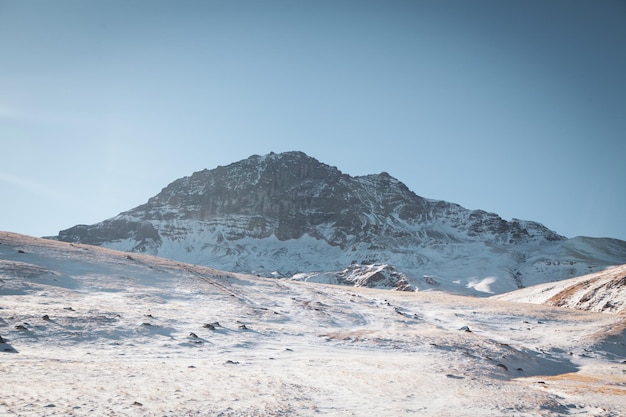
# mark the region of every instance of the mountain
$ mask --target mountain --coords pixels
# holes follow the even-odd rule
[[[92,244],[125,251],[140,252],[226,270],[261,275],[344,282],[399,289],[439,289],[452,292],[483,295],[501,293],[542,282],[564,279],[600,270],[607,266],[626,263],[626,242],[612,239],[566,238],[536,222],[514,219],[508,222],[494,213],[466,209],[456,204],[420,197],[387,173],[353,177],[300,152],[287,152],[282,154],[255,155],[244,160],[176,180],[143,205],[91,226],[79,225],[60,232],[56,239],[68,242]],[[372,268],[378,268],[377,279],[358,279],[356,270],[368,274]]]

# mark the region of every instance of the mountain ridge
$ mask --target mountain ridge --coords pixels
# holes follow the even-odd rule
[[[626,263],[626,242],[591,238],[567,239],[537,222],[515,219],[507,221],[496,214],[480,210],[468,210],[457,204],[421,197],[386,172],[352,177],[299,151],[256,155],[228,165],[200,171],[174,181],[144,204],[95,225],[78,225],[60,232],[56,239],[71,242],[94,244],[127,251],[146,253],[238,272],[254,273],[265,276],[297,276],[306,280],[306,273],[332,272],[337,276],[349,265],[390,265],[405,276],[408,284],[392,285],[388,279],[382,280],[387,287],[401,289],[436,289],[478,295],[491,295],[549,280],[568,278],[601,269],[612,264]]]
[[[499,300],[564,307],[582,310],[623,314],[626,313],[626,265],[618,265],[602,271],[561,281],[541,284],[492,297]]]

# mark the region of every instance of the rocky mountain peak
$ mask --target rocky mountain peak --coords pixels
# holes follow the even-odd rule
[[[326,237],[330,244],[344,246],[348,243],[348,236],[361,236],[371,226],[376,230],[384,227],[382,219],[395,213],[399,219],[413,218],[425,210],[425,200],[415,195],[402,183],[386,173],[357,177],[352,177],[301,152],[288,152],[279,154],[271,153],[264,156],[254,155],[244,160],[223,167],[197,172],[190,176],[175,181],[145,204],[124,214],[145,220],[187,220],[208,221],[225,216],[248,216],[244,234],[257,238],[263,238],[274,235],[280,240],[296,239],[306,234],[322,239]],[[319,226],[336,229],[332,236],[322,236]],[[242,232],[237,232],[235,239],[242,236]]]
[[[566,238],[536,222],[519,220],[506,221],[496,214],[480,210],[468,210],[456,204],[422,198],[387,172],[352,177],[299,151],[256,155],[231,164],[197,172],[173,182],[144,204],[110,219],[91,226],[79,225],[60,232],[57,240],[102,245],[117,249],[142,252],[238,272],[288,276],[303,272],[343,271],[347,265],[389,265],[405,278],[406,284],[391,286],[395,288],[419,288],[424,284],[446,289],[446,282],[457,282],[470,288],[487,288],[481,284],[470,284],[475,277],[506,276],[507,284],[500,289],[490,286],[487,292],[514,289],[534,280],[543,267],[537,267],[533,257],[542,252],[562,253]],[[604,242],[594,241],[592,250],[595,255],[582,257],[573,252],[565,255],[578,266],[569,269],[557,268],[561,278],[572,276],[582,267],[606,265],[607,259],[625,259],[621,248],[600,259],[596,256]],[[381,279],[366,282],[388,282]]]

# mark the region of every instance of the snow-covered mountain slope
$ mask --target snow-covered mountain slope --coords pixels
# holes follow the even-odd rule
[[[575,238],[567,239],[535,222],[518,220],[506,221],[495,214],[477,210],[472,211],[455,204],[423,198],[386,173],[353,178],[298,151],[253,157],[225,166],[199,172],[173,182],[145,204],[94,225],[80,225],[61,231],[56,238],[63,241],[99,245],[125,251],[140,252],[221,269],[267,276],[292,276],[310,272],[320,280],[326,277],[332,282],[352,282],[387,288],[420,289],[438,289],[452,292],[479,295],[501,293],[542,282],[564,279],[600,270],[607,266],[626,263],[626,242],[610,239]],[[346,281],[339,277],[346,268],[358,269],[351,265],[365,265],[364,272],[377,263],[392,266],[406,281],[355,279]]]
[[[408,415],[431,416],[620,416],[626,414],[626,381],[624,316],[437,293],[388,291],[253,277],[137,254],[0,232],[0,373],[2,377],[0,415],[39,416],[65,415],[70,416],[116,415],[131,416],[389,416]]]
[[[393,289],[401,291],[409,290],[411,288],[405,275],[395,270],[393,266],[382,264],[365,265],[353,264],[342,271],[337,272],[311,273],[300,273],[293,276],[292,279],[302,281],[341,285],[350,285],[358,287],[363,287]]]
[[[494,298],[503,300],[574,308],[584,310],[600,312],[626,313],[626,265],[621,265],[599,272],[566,280],[538,285],[531,287],[496,296]]]

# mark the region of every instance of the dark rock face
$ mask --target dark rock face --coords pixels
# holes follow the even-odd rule
[[[358,241],[366,234],[383,232],[382,225],[375,223],[362,229],[362,214],[376,210],[373,215],[386,218],[403,203],[398,215],[400,219],[419,219],[427,210],[423,199],[410,192],[404,185],[385,174],[360,178],[353,178],[332,167],[323,164],[299,152],[278,155],[272,154],[265,157],[254,156],[246,160],[227,166],[195,173],[191,176],[174,182],[146,204],[133,211],[145,220],[162,219],[166,220],[177,219],[209,220],[228,216],[246,216],[242,229],[224,237],[233,241],[245,236],[263,238],[275,235],[279,240],[298,239],[306,233],[318,239],[327,239],[330,244],[345,248],[348,243],[347,235],[354,234]],[[322,236],[319,225],[334,225],[334,233],[330,236]],[[128,231],[128,227],[119,229]]]
[[[411,192],[404,184],[385,173],[360,177],[351,177],[300,152],[280,153],[263,157],[255,155],[243,161],[211,170],[205,170],[175,181],[146,203],[117,217],[92,226],[79,225],[59,232],[58,240],[99,245],[116,240],[131,239],[145,243],[136,247],[137,251],[154,244],[159,244],[163,230],[157,231],[151,221],[205,221],[236,216],[244,218],[237,230],[228,230],[225,239],[236,240],[244,237],[265,238],[274,235],[280,240],[298,239],[305,234],[345,249],[352,243],[366,241],[374,236],[418,241],[436,238],[446,239],[450,236],[425,228],[421,236],[412,236],[403,223],[425,224],[436,219],[443,219],[465,209],[452,204],[427,200]],[[459,230],[465,229],[470,237],[488,233],[507,240],[522,240],[530,235],[519,223],[505,221],[493,213],[474,211],[469,214],[465,223],[454,225]],[[546,229],[543,238],[558,240],[563,238]],[[332,233],[320,230],[320,225],[332,225]],[[169,227],[170,234],[176,235],[175,227]]]
[[[112,219],[100,223],[98,229],[98,233],[93,233],[93,226],[78,225],[59,233],[59,240],[70,242],[83,243],[95,245],[101,245],[108,242],[123,239],[128,239],[133,238],[140,242],[145,242],[149,240],[160,242],[160,236],[150,222],[133,222],[123,219]],[[139,246],[137,251],[142,251]]]
[[[57,240],[99,245],[125,250],[141,252],[242,272],[253,272],[267,275],[271,271],[279,271],[284,275],[310,271],[337,271],[352,263],[389,263],[414,281],[424,276],[439,276],[441,267],[450,269],[450,262],[475,255],[480,264],[464,262],[466,276],[480,276],[504,269],[503,275],[511,276],[517,286],[523,285],[524,277],[521,265],[550,245],[557,245],[568,240],[536,222],[516,220],[506,221],[494,213],[467,210],[456,204],[422,198],[387,173],[353,177],[300,152],[289,152],[280,154],[257,155],[229,165],[201,171],[173,182],[146,203],[112,218],[91,226],[79,225],[60,232]],[[492,266],[491,254],[505,260],[506,267]],[[610,259],[623,257],[626,252],[619,246]]]

